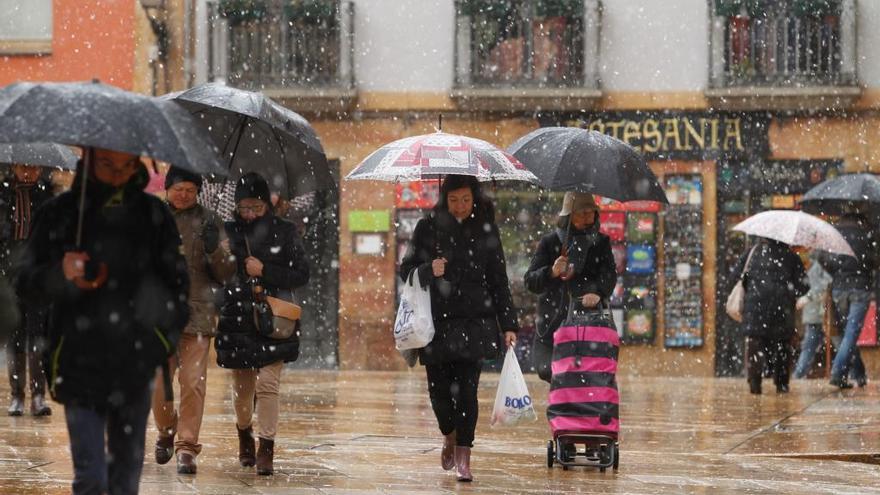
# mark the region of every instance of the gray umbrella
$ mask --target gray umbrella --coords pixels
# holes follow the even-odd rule
[[[58,168],[70,170],[75,170],[78,159],[77,155],[67,146],[48,143],[15,143],[11,144],[0,144],[0,164],[12,165],[17,164]]]
[[[554,191],[574,191],[593,194],[621,201],[647,200],[668,203],[666,196],[656,177],[648,166],[643,156],[625,142],[601,133],[573,127],[543,127],[523,136],[508,149],[525,167],[536,175],[543,186]]]
[[[275,102],[263,94],[234,88],[215,83],[208,83],[177,93],[168,94],[163,97],[174,101],[191,113],[211,135],[228,164],[231,179],[235,179],[248,172],[257,172],[267,180],[273,190],[288,199],[313,191],[331,188],[334,182],[330,174],[324,150],[314,130],[305,118]]]
[[[15,83],[0,89],[0,143],[32,142],[48,142],[113,150],[158,159],[202,175],[226,175],[226,170],[219,162],[216,149],[208,136],[187,112],[172,103],[155,98],[125,91],[121,89],[95,82],[87,83]]]
[[[845,174],[825,181],[810,189],[802,198],[800,202],[803,209],[811,213],[838,215],[849,209],[857,209],[867,212],[880,206],[880,180],[874,174],[862,173],[860,174]]]

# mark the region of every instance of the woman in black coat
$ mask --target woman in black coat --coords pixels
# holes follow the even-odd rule
[[[515,342],[518,326],[510,292],[503,251],[491,203],[481,195],[479,184],[474,177],[451,175],[442,183],[439,202],[427,217],[419,221],[400,268],[400,276],[405,282],[417,269],[420,282],[430,288],[432,311],[436,333],[431,343],[420,351],[420,361],[426,368],[430,398],[444,441],[441,456],[441,466],[447,471],[455,465],[459,481],[471,481],[470,450],[473,443],[478,411],[477,390],[483,359],[493,359],[501,355],[501,345],[512,346]],[[504,344],[500,339],[504,330]]]
[[[540,378],[550,383],[551,379],[551,362],[553,343],[553,334],[566,318],[570,302],[573,298],[583,307],[594,308],[602,301],[608,302],[617,281],[617,272],[609,237],[599,232],[598,208],[591,194],[567,192],[564,198],[557,229],[543,236],[524,276],[524,283],[528,290],[541,296],[538,304],[537,327],[532,349],[534,365]],[[563,239],[567,239],[568,246],[566,255],[562,253]]]
[[[235,193],[236,207],[233,221],[225,224],[230,250],[237,262],[236,278],[224,288],[224,294],[215,346],[220,367],[233,369],[234,401],[239,442],[239,460],[243,467],[256,465],[258,474],[273,475],[274,440],[278,422],[280,377],[284,362],[296,361],[299,353],[298,331],[284,341],[260,334],[255,321],[255,286],[260,286],[266,295],[293,302],[293,290],[306,284],[309,279],[309,268],[299,237],[293,224],[274,216],[270,204],[270,194],[267,182],[256,173],[249,173],[239,179]],[[255,453],[252,420],[255,407],[258,415],[259,450]]]
[[[785,243],[765,238],[759,238],[753,249],[743,255],[735,267],[733,280],[739,280],[742,276],[745,290],[742,329],[746,342],[746,368],[751,393],[760,395],[762,376],[766,360],[773,372],[774,383],[778,393],[788,392],[792,351],[791,340],[795,332],[795,322],[796,300],[809,290],[802,261]]]

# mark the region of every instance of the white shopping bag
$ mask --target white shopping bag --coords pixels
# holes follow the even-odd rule
[[[491,426],[499,425],[508,426],[513,425],[522,420],[528,419],[534,421],[538,419],[516,356],[512,347],[507,351],[503,366],[490,424]]]
[[[422,288],[419,279],[418,270],[415,270],[411,278],[411,283],[404,283],[393,331],[394,335],[396,348],[400,350],[418,349],[424,347],[433,340],[435,332],[432,315],[430,293],[428,288]]]

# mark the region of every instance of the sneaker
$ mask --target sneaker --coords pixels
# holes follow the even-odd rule
[[[836,378],[832,377],[829,383],[832,386],[836,387],[840,389],[849,389],[853,388],[853,384],[849,382],[843,378]]]

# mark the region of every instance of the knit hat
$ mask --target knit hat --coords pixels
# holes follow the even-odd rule
[[[592,194],[569,191],[565,193],[561,211],[559,212],[559,216],[566,216],[575,212],[587,210],[594,211],[598,211],[599,209]]]
[[[250,172],[241,177],[236,183],[236,188],[234,197],[236,203],[246,198],[255,198],[260,199],[269,204],[271,199],[269,187],[267,181],[257,173]]]
[[[178,183],[183,182],[190,182],[196,185],[197,189],[201,189],[203,182],[203,180],[201,176],[180,168],[172,166],[167,172],[165,178],[165,190]]]

